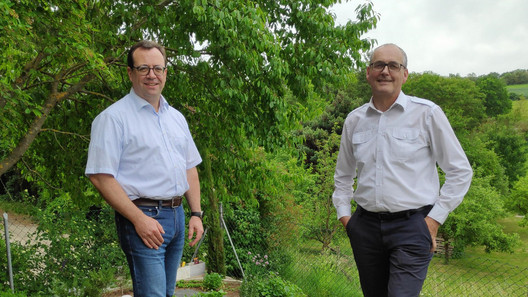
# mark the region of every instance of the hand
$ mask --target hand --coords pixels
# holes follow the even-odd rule
[[[425,221],[428,227],[429,231],[431,235],[432,243],[431,250],[429,251],[433,252],[435,251],[437,246],[436,241],[437,234],[440,223],[428,216],[425,219]]]
[[[188,239],[191,240],[196,233],[195,239],[189,244],[191,247],[195,245],[201,238],[204,232],[203,224],[201,218],[192,215],[189,221],[189,232]]]
[[[346,230],[346,227],[351,217],[352,216],[344,216],[339,219],[345,228]]]
[[[143,218],[134,224],[137,233],[147,247],[152,248],[157,250],[163,243],[165,241],[161,235],[165,233],[160,223],[156,220],[145,215]]]

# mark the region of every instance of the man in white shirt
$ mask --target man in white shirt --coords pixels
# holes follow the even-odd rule
[[[428,100],[405,95],[400,89],[408,78],[407,57],[404,51],[394,44],[385,44],[372,51],[366,77],[373,91],[370,102],[352,111],[345,120],[335,174],[335,188],[333,199],[338,218],[344,226],[349,237],[358,269],[364,296],[419,296],[435,248],[438,228],[461,202],[471,183],[472,169],[445,115],[439,106]],[[440,187],[437,165],[445,172],[445,183]],[[357,203],[356,211],[351,215],[351,198]],[[357,177],[356,191],[352,189]]]
[[[149,41],[140,41],[129,50],[127,71],[132,84],[130,93],[110,106],[97,116],[93,122],[87,163],[85,173],[104,198],[116,210],[115,219],[120,244],[127,258],[133,283],[134,297],[173,296],[176,282],[176,275],[182,255],[185,236],[185,216],[181,204],[184,195],[191,210],[191,217],[189,221],[189,239],[196,235],[190,246],[198,242],[203,233],[199,178],[196,166],[202,161],[183,115],[168,104],[161,94],[165,84],[167,74],[165,49],[157,43]]]

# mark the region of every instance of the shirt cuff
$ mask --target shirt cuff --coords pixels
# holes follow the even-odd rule
[[[350,205],[348,206],[340,206],[336,208],[337,213],[337,217],[338,221],[341,217],[347,216],[351,216],[351,207]]]
[[[437,203],[438,204],[435,204],[427,216],[431,217],[432,218],[441,224],[443,224],[447,218],[450,212],[450,211],[443,208]]]

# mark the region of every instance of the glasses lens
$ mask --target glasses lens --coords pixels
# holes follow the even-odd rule
[[[149,67],[145,66],[138,66],[140,67],[136,67],[137,71],[141,74],[145,74],[149,71]]]
[[[163,74],[163,72],[165,68],[161,66],[157,66],[153,67],[153,69],[155,73],[155,74],[159,75]]]
[[[374,70],[379,71],[383,70],[385,68],[386,64],[383,62],[376,62],[372,64],[374,65],[373,66]]]
[[[390,62],[388,65],[389,69],[392,71],[396,71],[400,70],[400,64],[395,62]]]

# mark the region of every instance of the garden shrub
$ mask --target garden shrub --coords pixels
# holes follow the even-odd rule
[[[283,279],[275,272],[270,272],[267,274],[250,275],[245,279],[240,288],[240,295],[246,297],[303,297],[308,296],[296,285]]]
[[[203,286],[208,290],[217,291],[222,287],[223,283],[223,276],[217,273],[209,273],[204,276],[203,282]]]

